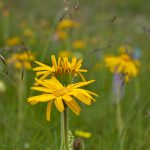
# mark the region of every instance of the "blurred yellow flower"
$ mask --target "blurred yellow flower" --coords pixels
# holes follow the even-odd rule
[[[86,132],[82,130],[76,130],[75,133],[76,136],[83,138],[90,138],[92,136],[91,132]]]
[[[12,65],[17,69],[19,69],[24,68],[29,70],[30,68],[31,70],[31,62],[29,61],[34,61],[35,60],[35,56],[30,52],[28,52],[28,55],[25,51],[24,53],[18,53],[12,54],[10,58],[7,59],[8,64]]]
[[[26,28],[28,25],[28,21],[26,20],[24,20],[19,24],[20,28]]]
[[[69,61],[67,57],[60,57],[58,58],[58,62],[57,64],[56,59],[54,55],[51,56],[52,62],[52,67],[49,66],[37,61],[34,62],[39,65],[39,66],[33,69],[35,72],[36,70],[36,76],[41,76],[40,79],[40,80],[44,80],[45,79],[50,75],[54,75],[55,77],[63,79],[63,75],[68,76],[68,78],[73,77],[77,75],[79,75],[82,79],[82,80],[86,81],[85,80],[82,74],[80,73],[86,72],[88,71],[84,69],[80,69],[82,62],[82,60],[77,60],[77,58],[72,58],[71,62]]]
[[[71,19],[64,19],[60,22],[59,23],[57,27],[57,28],[62,30],[63,29],[75,28],[79,28],[80,26],[79,22],[75,21]]]
[[[133,50],[131,46],[127,45],[123,45],[119,47],[119,51],[122,55],[124,53],[129,54],[133,52]]]
[[[26,28],[23,32],[24,35],[29,38],[33,38],[34,37],[34,33],[31,28]]]
[[[61,112],[63,112],[65,108],[65,107],[69,107],[75,114],[79,115],[81,110],[81,109],[77,103],[76,102],[74,98],[78,99],[78,100],[87,105],[91,105],[92,101],[96,101],[95,100],[91,95],[95,95],[96,97],[96,94],[90,91],[80,88],[93,82],[95,81],[93,80],[85,82],[80,82],[72,84],[69,84],[65,86],[61,83],[54,77],[51,77],[51,79],[43,80],[44,81],[36,79],[36,81],[38,84],[38,86],[31,87],[32,90],[38,91],[42,92],[42,94],[37,96],[30,97],[28,98],[28,102],[32,104],[36,104],[40,102],[48,102],[47,107],[46,115],[47,121],[50,121],[51,106],[53,102],[54,102],[57,109]]]
[[[20,37],[16,36],[14,37],[13,37],[7,40],[6,43],[8,46],[15,46],[20,44],[21,42],[21,41]]]
[[[60,40],[64,40],[68,38],[68,35],[65,31],[61,30],[57,30],[55,34],[56,38]]]
[[[61,57],[68,57],[68,58],[72,56],[72,55],[71,51],[67,50],[61,50],[60,52],[59,50],[58,56]]]
[[[82,40],[77,40],[72,43],[73,48],[78,49],[82,49],[86,48],[86,42]]]
[[[109,68],[111,72],[116,73],[120,73],[124,75],[125,76],[125,80],[127,81],[131,78],[135,77],[138,74],[139,70],[138,65],[136,65],[140,63],[138,61],[134,61],[130,56],[126,54],[123,54],[119,56],[106,56],[104,59],[106,66],[107,67]]]
[[[2,11],[2,14],[4,17],[8,17],[10,15],[10,11],[6,9]]]

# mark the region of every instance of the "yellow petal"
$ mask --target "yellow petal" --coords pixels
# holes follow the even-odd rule
[[[40,95],[31,97],[28,98],[28,102],[35,101],[41,102],[45,102],[50,100],[54,100],[52,99],[56,98],[56,96],[49,94],[44,94]]]
[[[89,81],[84,82],[80,82],[73,84],[69,85],[70,87],[77,88],[87,85],[93,82],[95,82],[95,80],[91,80]]]
[[[47,93],[51,93],[51,91],[47,88],[38,86],[36,87],[31,87],[32,90],[39,91]]]
[[[53,69],[47,66],[48,67],[37,67],[33,68],[33,71],[42,71],[46,70],[52,72],[53,70]]]
[[[47,81],[58,88],[58,89],[63,88],[63,86],[55,77],[51,77],[51,79],[49,80],[45,80]]]
[[[54,65],[55,71],[57,68],[57,64],[56,59],[54,55],[51,56],[53,67]]]
[[[64,110],[64,105],[62,99],[62,97],[57,97],[54,102],[55,102],[55,105],[60,112],[63,112]]]
[[[79,94],[72,95],[75,97],[85,104],[87,105],[91,105],[91,99],[87,97],[82,94],[78,93]]]
[[[81,109],[74,99],[71,99],[73,100],[69,102],[65,102],[70,109],[76,114],[79,115],[81,110]]]
[[[74,58],[72,58],[71,65],[71,69],[74,65],[75,66],[77,60],[74,56]]]
[[[83,75],[79,72],[77,74],[80,76],[83,81],[86,81]]]
[[[36,72],[36,76],[44,75],[45,74],[49,73],[49,71],[38,71],[40,72]]]
[[[43,75],[43,76],[36,80],[35,85],[34,83],[35,86],[40,84],[39,81],[42,80],[46,79],[50,74],[50,72],[47,72],[47,73]]]
[[[45,67],[52,68],[50,67],[49,66],[37,61],[34,61],[35,63],[42,67]]]
[[[63,99],[68,102],[71,101],[72,101],[72,97],[71,96],[66,94],[66,95],[63,96]]]
[[[51,111],[52,101],[49,101],[47,105],[46,117],[47,121],[50,121]]]
[[[32,105],[34,105],[40,102],[37,101],[31,101],[30,104]]]
[[[80,59],[76,64],[74,67],[75,70],[81,67],[82,60]]]

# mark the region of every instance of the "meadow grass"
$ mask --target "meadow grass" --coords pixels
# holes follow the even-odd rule
[[[149,116],[150,98],[149,92],[150,88],[149,79],[150,70],[149,63],[150,58],[149,45],[150,36],[149,29],[150,22],[149,17],[149,11],[148,0],[142,1],[134,0],[130,2],[123,1],[95,0],[96,1],[84,0],[81,1],[75,0],[70,1],[72,5],[78,5],[79,9],[75,10],[71,16],[81,24],[81,28],[67,31],[69,38],[65,40],[55,40],[54,35],[56,31],[56,27],[64,12],[64,2],[58,0],[54,1],[26,0],[7,1],[1,0],[3,5],[0,9],[0,54],[7,60],[11,54],[15,53],[17,49],[24,51],[21,46],[8,46],[6,41],[10,38],[17,36],[21,38],[27,48],[35,54],[37,60],[41,61],[47,64],[51,64],[50,56],[54,53],[57,57],[60,50],[69,50],[77,56],[81,56],[84,60],[83,65],[89,72],[84,74],[88,80],[94,79],[97,81],[87,87],[99,95],[91,106],[85,106],[81,104],[82,111],[79,117],[69,110],[69,128],[75,137],[74,132],[78,129],[91,132],[92,134],[91,138],[84,140],[86,150],[121,150],[119,146],[121,140],[118,134],[118,127],[116,124],[116,106],[114,102],[116,98],[113,94],[112,86],[113,74],[108,71],[104,66],[103,56],[110,54],[117,54],[119,45],[129,44],[133,47],[139,47],[141,51],[139,74],[133,79],[125,85],[125,91],[123,99],[120,101],[121,115],[123,122],[124,144],[122,150],[150,150],[149,134],[150,130],[150,120]],[[47,122],[45,118],[45,112],[46,104],[43,103],[38,105],[32,106],[27,103],[27,97],[34,94],[30,89],[34,81],[34,73],[30,70],[23,71],[24,77],[21,77],[22,71],[17,71],[10,66],[6,67],[1,61],[0,72],[0,80],[3,80],[6,86],[6,92],[0,92],[0,150],[21,150],[25,149],[36,150],[58,150],[60,147],[60,114],[53,106],[52,110],[51,123]],[[86,48],[82,49],[76,49],[72,47],[72,42],[79,39],[86,41]],[[26,36],[24,32],[27,28],[32,30],[32,35]],[[21,24],[25,24],[25,27],[21,27]]]

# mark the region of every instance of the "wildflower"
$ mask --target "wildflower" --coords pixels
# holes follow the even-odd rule
[[[15,46],[20,44],[21,43],[21,39],[17,36],[13,37],[7,40],[6,43],[8,46]]]
[[[39,66],[33,69],[35,72],[36,70],[36,76],[41,76],[40,79],[40,80],[44,80],[45,79],[50,75],[52,75],[56,77],[62,79],[60,80],[65,80],[66,76],[70,78],[71,77],[75,77],[73,76],[79,75],[82,79],[83,80],[85,81],[84,76],[80,73],[85,72],[86,72],[88,71],[84,69],[80,69],[82,62],[82,60],[81,59],[77,61],[78,60],[74,57],[71,62],[69,61],[67,57],[62,57],[64,58],[59,57],[58,59],[58,63],[57,64],[56,59],[54,55],[53,54],[51,58],[52,60],[52,67],[49,66],[37,61],[34,62],[39,65]],[[64,77],[65,74],[65,79]]]
[[[57,30],[54,36],[55,39],[64,40],[68,38],[68,35],[65,31],[61,30]]]
[[[127,54],[131,54],[133,51],[132,47],[128,45],[123,45],[119,47],[119,52],[122,54],[126,53]]]
[[[126,54],[123,54],[119,56],[106,56],[104,60],[106,64],[106,68],[107,67],[109,68],[111,72],[116,73],[123,74],[125,78],[126,82],[127,81],[131,78],[135,77],[138,73],[139,72],[137,64],[138,61],[134,61],[130,56]]]
[[[27,20],[23,20],[19,25],[20,28],[26,28],[28,25],[28,21]]]
[[[77,40],[72,43],[73,48],[78,49],[84,49],[86,46],[86,42],[82,40]]]
[[[60,22],[59,23],[57,27],[57,28],[62,30],[63,29],[75,28],[79,28],[80,26],[79,22],[69,19],[64,19]]]
[[[93,92],[80,88],[91,83],[95,81],[93,80],[85,82],[80,82],[72,84],[69,84],[65,86],[61,83],[54,77],[51,77],[51,79],[43,80],[44,81],[36,79],[36,82],[40,85],[36,86],[30,88],[33,90],[44,92],[40,95],[31,97],[28,98],[28,102],[32,104],[36,104],[40,102],[48,102],[47,107],[47,120],[50,121],[50,117],[51,107],[52,103],[54,102],[57,109],[61,112],[63,112],[65,108],[66,107],[68,106],[75,114],[79,115],[81,110],[81,109],[77,103],[76,102],[74,98],[78,99],[78,100],[87,105],[91,105],[92,101],[96,101],[95,100],[91,95],[97,95]]]
[[[23,33],[26,37],[31,38],[35,37],[34,36],[34,31],[33,33],[32,29],[28,28],[26,28]]]
[[[25,51],[24,53],[20,53],[12,54],[10,58],[8,58],[7,63],[12,65],[17,69],[25,68],[26,69],[31,69],[31,65],[30,61],[34,61],[35,60],[35,56],[30,52],[27,54]]]
[[[59,51],[58,55],[60,56],[58,57],[70,57],[72,55],[71,51],[67,50],[61,50],[63,51]]]
[[[91,132],[86,132],[82,130],[76,130],[75,133],[76,136],[83,138],[90,138],[92,136]]]

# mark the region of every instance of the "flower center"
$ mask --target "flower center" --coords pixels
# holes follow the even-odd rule
[[[131,61],[130,57],[126,55],[122,55],[124,56],[121,56],[122,60],[125,60],[123,61],[127,62]]]
[[[65,87],[63,88],[58,90],[53,94],[56,95],[58,97],[59,96],[63,96],[65,94],[69,92],[69,89]]]

